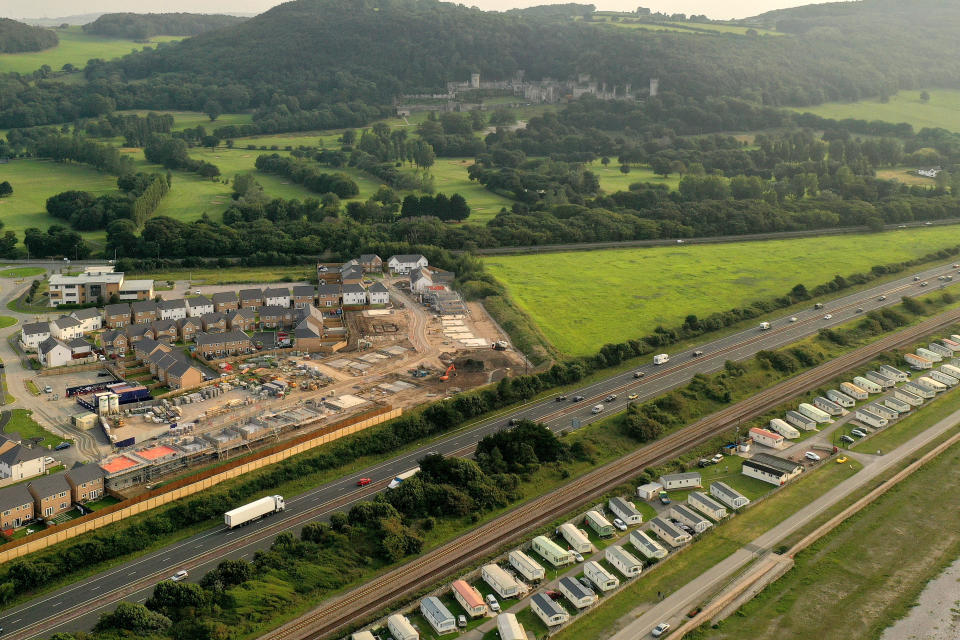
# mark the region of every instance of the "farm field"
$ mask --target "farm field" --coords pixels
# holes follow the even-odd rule
[[[772,30],[739,25],[711,23],[700,23],[675,21],[653,22],[632,22],[612,21],[614,17],[620,18],[635,19],[636,15],[601,12],[594,14],[592,22],[604,23],[619,27],[648,30],[672,31],[690,34],[694,33],[711,32],[736,35],[746,35],[751,29],[759,35],[782,36],[787,34]]]
[[[793,108],[797,113],[810,112],[825,118],[840,119],[850,118],[870,121],[877,120],[893,123],[909,123],[918,131],[925,127],[933,128],[939,127],[960,133],[960,90],[929,90],[930,100],[925,105],[920,99],[920,91],[902,91],[890,97],[889,102],[883,105],[877,98],[851,103],[829,103],[811,107]]]
[[[6,54],[0,54],[0,73],[12,72],[31,73],[47,63],[54,71],[59,71],[65,64],[70,63],[82,69],[88,60],[95,58],[111,59],[121,57],[131,52],[151,45],[131,40],[90,35],[83,32],[80,26],[72,26],[65,30],[55,29],[60,41],[58,46],[43,51]],[[151,39],[151,43],[177,41],[183,38],[179,36],[158,36]]]
[[[210,132],[219,127],[231,125],[242,125],[252,123],[252,114],[247,113],[227,114],[221,114],[215,121],[211,121],[207,115],[201,112],[160,110],[156,111],[144,110],[126,110],[117,112],[117,114],[131,114],[143,116],[149,113],[167,114],[175,116],[173,130],[178,131],[202,125]]]
[[[475,223],[485,223],[493,218],[505,207],[509,210],[513,204],[513,200],[495,193],[468,178],[467,169],[473,162],[473,158],[437,158],[436,162],[430,170],[434,178],[435,192],[442,192],[449,196],[457,192],[464,197],[471,209],[471,213],[467,221]]]
[[[595,353],[603,344],[619,342],[649,334],[656,326],[679,326],[688,314],[702,316],[785,294],[798,282],[812,288],[837,276],[870,270],[871,266],[920,257],[938,249],[960,243],[960,225],[932,229],[905,230],[880,234],[839,236],[712,245],[693,245],[485,258],[490,273],[506,285],[514,301],[534,321],[557,349],[572,356]]]
[[[597,175],[602,189],[607,193],[629,190],[629,185],[634,183],[641,182],[656,184],[665,184],[675,191],[678,187],[680,179],[679,174],[672,174],[667,178],[653,173],[652,169],[645,165],[639,166],[631,166],[631,171],[627,174],[621,173],[620,168],[615,159],[611,159],[611,163],[605,168],[599,160],[586,164],[590,171]]]

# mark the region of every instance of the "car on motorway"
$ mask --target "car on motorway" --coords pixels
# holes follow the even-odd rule
[[[836,459],[836,463],[839,464],[843,464],[849,461],[848,457],[844,456],[841,456]]]
[[[946,276],[942,275],[938,277],[939,282],[940,281],[944,281],[946,278]]]
[[[914,276],[913,279],[915,281],[919,281],[920,279],[920,277],[918,276]]]
[[[358,480],[355,484],[359,487],[370,485],[372,481],[370,478],[365,477]]]
[[[854,438],[848,435],[845,434],[840,436],[840,440],[843,442],[847,443],[851,443],[856,442]]]
[[[697,350],[692,353],[692,357],[694,357],[694,358],[702,356],[705,353],[701,350]]]
[[[887,298],[887,296],[886,295],[882,295],[878,298],[880,302],[881,301],[885,301]]]
[[[664,622],[657,625],[651,632],[652,637],[656,638],[661,637],[664,633],[670,629],[670,624],[665,622]]]
[[[559,395],[556,397],[556,401],[559,402],[565,401],[567,399],[567,395]]]
[[[605,402],[612,402],[616,400],[618,395],[614,394],[610,394],[605,398]]]
[[[591,411],[592,414],[598,414],[602,412],[604,408],[603,404],[598,404],[593,407]]]
[[[618,518],[614,518],[613,523],[616,528],[621,531],[626,531],[627,529],[627,525],[622,520]]]
[[[490,609],[495,613],[499,613],[501,608],[499,603],[496,598],[493,594],[488,594],[485,599]]]
[[[580,402],[584,400],[586,398],[585,397],[581,395],[576,395],[578,396],[574,396],[572,400],[574,402]]]
[[[929,221],[928,221],[924,223],[924,226],[932,226],[933,223]]]
[[[861,313],[865,310],[861,307],[858,307],[856,310],[857,313]]]
[[[508,425],[513,426],[517,425],[520,423],[521,419],[517,417],[515,417],[510,419]]]
[[[807,459],[815,462],[821,460],[821,457],[817,454],[811,451],[809,451],[804,454]]]
[[[641,371],[635,371],[633,375],[633,379],[638,379],[644,377],[645,373]]]
[[[188,571],[184,570],[178,571],[169,578],[169,580],[176,582],[182,581],[188,577]]]
[[[788,320],[792,323],[794,323],[798,321],[798,318],[794,316],[793,316]]]
[[[921,282],[920,285],[921,287],[925,287],[929,285],[928,284],[925,280],[924,282]]]
[[[957,269],[960,268],[960,263],[954,263],[951,267]]]
[[[822,309],[824,305],[821,303],[817,303],[814,305],[814,309],[817,310]]]
[[[832,314],[827,313],[824,317],[825,320],[829,320],[833,318]]]
[[[639,395],[639,394],[635,392],[630,394],[626,397],[630,400],[634,400],[638,399]]]

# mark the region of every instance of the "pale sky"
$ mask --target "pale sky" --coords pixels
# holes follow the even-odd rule
[[[135,3],[125,0],[0,0],[0,16],[18,18],[51,18],[90,13],[132,11],[140,13],[154,12],[239,13],[258,13],[280,3],[275,0],[139,0]],[[599,9],[629,11],[641,6],[668,13],[703,14],[715,19],[743,18],[775,9],[818,3],[826,0],[592,0]],[[468,0],[462,3],[488,10],[502,10],[550,3],[550,0]],[[576,0],[589,5],[590,0]]]

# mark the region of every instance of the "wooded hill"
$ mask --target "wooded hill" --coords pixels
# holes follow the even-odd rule
[[[192,36],[229,26],[237,25],[246,20],[245,18],[227,15],[214,15],[183,13],[146,14],[124,13],[111,13],[103,15],[82,27],[85,32],[96,35],[125,38],[137,40],[150,38],[157,35]]]
[[[0,53],[12,53],[38,51],[56,46],[60,40],[54,32],[48,29],[31,26],[8,18],[0,18]]]

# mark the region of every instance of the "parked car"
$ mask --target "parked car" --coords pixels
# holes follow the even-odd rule
[[[723,461],[724,457],[722,453],[716,453],[711,459],[711,460],[714,464],[718,464]]]
[[[563,595],[559,592],[554,590],[546,590],[544,593],[550,598],[553,600],[559,600],[562,596]]]
[[[836,459],[836,463],[839,464],[843,464],[849,461],[848,457],[844,456],[841,456]]]
[[[512,426],[518,425],[521,421],[520,418],[514,417],[509,420],[509,425]]]
[[[578,563],[584,561],[584,557],[578,552],[571,549],[569,549],[569,551],[573,557]]]
[[[489,607],[492,611],[496,613],[500,612],[501,607],[500,607],[499,603],[496,598],[493,594],[488,594],[485,599]]]
[[[641,371],[635,371],[633,375],[633,379],[638,379],[644,377],[645,373]]]
[[[845,434],[840,436],[840,440],[843,442],[850,443],[856,442],[854,438],[848,435]]]
[[[371,479],[364,477],[366,478],[362,478],[357,481],[356,485],[361,487],[369,485],[371,483]]]
[[[859,438],[861,438],[866,437],[867,433],[866,432],[856,428],[853,428],[850,433],[855,436]]]
[[[48,456],[44,458],[44,462],[45,466],[50,467],[55,465],[55,459],[51,457]]]
[[[61,442],[61,443],[55,446],[54,449],[59,451],[60,450],[64,450],[70,448],[71,444],[72,443],[66,442]]]
[[[652,637],[658,638],[662,636],[664,633],[670,629],[670,624],[665,622],[657,625],[651,632]]]
[[[622,520],[618,518],[614,518],[613,523],[616,528],[621,531],[626,531],[628,527]]]
[[[53,390],[52,386],[48,385],[44,387],[44,393],[49,394],[53,392]]]
[[[188,577],[188,572],[185,570],[180,570],[173,575],[169,578],[171,581],[178,582],[183,580]]]
[[[809,451],[804,454],[806,458],[812,461],[816,462],[821,460],[821,457],[817,454],[813,452]]]
[[[467,620],[465,615],[459,615],[457,619],[457,623],[459,628],[465,628],[467,625]]]
[[[585,577],[581,577],[577,579],[586,589],[592,591],[592,585],[590,581]]]

